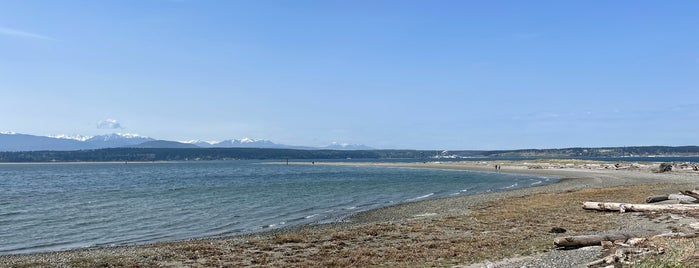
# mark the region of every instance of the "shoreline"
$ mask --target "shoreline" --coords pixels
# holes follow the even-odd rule
[[[557,192],[584,189],[590,187],[612,187],[633,184],[649,184],[661,182],[657,178],[665,178],[664,181],[678,182],[672,175],[664,174],[648,173],[647,169],[634,171],[618,170],[612,170],[562,169],[529,169],[517,166],[515,162],[528,162],[526,161],[488,161],[486,164],[468,161],[462,162],[441,162],[413,163],[344,163],[340,165],[349,166],[407,167],[414,168],[447,169],[497,173],[533,175],[558,179],[558,181],[547,184],[521,188],[469,195],[452,196],[402,203],[353,214],[350,219],[357,215],[390,208],[437,200],[450,199],[474,199],[478,202],[494,198],[499,199],[506,197],[528,195],[553,191]],[[496,172],[492,166],[496,163],[502,164],[502,170]],[[679,183],[692,183],[692,179],[686,178]],[[323,165],[335,165],[338,163],[315,163]],[[619,173],[614,174],[609,172]]]
[[[230,244],[239,245],[247,240],[262,241],[261,244],[271,244],[271,248],[298,240],[294,238],[300,234],[321,232],[340,233],[358,228],[372,228],[389,224],[411,224],[415,222],[425,222],[429,223],[474,212],[474,207],[490,202],[512,198],[518,198],[541,194],[559,193],[569,191],[578,191],[591,188],[607,188],[626,185],[631,186],[662,183],[671,184],[692,184],[698,174],[660,174],[650,173],[648,169],[636,170],[598,170],[574,168],[552,169],[535,169],[523,168],[522,162],[504,161],[497,161],[502,163],[502,173],[528,174],[549,177],[555,177],[561,180],[550,184],[481,194],[453,196],[407,202],[355,213],[338,222],[326,223],[312,223],[253,233],[224,237],[204,238],[147,244],[130,245],[111,247],[95,247],[46,252],[5,255],[0,255],[0,266],[27,263],[46,263],[73,266],[69,264],[71,260],[90,258],[101,260],[119,255],[135,263],[142,263],[133,256],[142,255],[161,256],[173,248],[178,248],[203,244]],[[433,163],[341,163],[342,165],[363,166],[389,166],[419,168],[435,168],[495,172],[492,166],[494,162],[451,162]],[[187,265],[187,261],[174,258],[171,262]],[[279,237],[293,236],[289,239],[278,241]],[[338,165],[338,163],[319,163],[318,164]],[[211,266],[202,263],[200,266]],[[281,264],[290,264],[282,261]]]
[[[476,172],[501,173],[539,176],[545,178],[554,178],[558,181],[539,185],[508,189],[498,189],[484,193],[464,194],[421,199],[400,202],[366,210],[362,210],[348,213],[331,220],[319,220],[311,222],[285,226],[277,228],[262,229],[258,231],[254,231],[246,232],[234,235],[210,236],[206,236],[175,240],[159,241],[131,244],[107,246],[91,246],[58,250],[22,253],[0,254],[0,265],[3,257],[12,256],[23,256],[41,254],[47,254],[88,250],[111,249],[154,245],[162,243],[175,243],[219,239],[224,239],[240,237],[257,236],[279,233],[283,233],[289,230],[300,229],[311,227],[315,228],[327,225],[331,226],[352,223],[358,214],[370,213],[375,210],[389,209],[393,207],[436,200],[464,197],[465,196],[477,196],[501,193],[505,192],[518,191],[529,188],[538,187],[559,183],[565,180],[569,180],[572,178],[559,178],[535,173],[515,172],[508,171],[496,172],[482,168],[483,169],[422,166],[418,163],[365,162],[315,162],[319,165],[354,166],[396,167],[401,168],[457,170]],[[94,164],[125,164],[122,162],[110,162],[42,162],[20,163],[10,163],[0,162],[0,164],[39,165]],[[139,162],[128,162],[128,164],[175,163],[180,161],[163,161],[147,162],[141,161]],[[289,165],[313,165],[309,162],[290,162]],[[263,164],[287,164],[284,162],[260,162]]]

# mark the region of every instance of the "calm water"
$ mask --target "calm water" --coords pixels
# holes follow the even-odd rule
[[[0,254],[26,253],[95,246],[133,244],[211,236],[222,236],[240,234],[305,223],[336,220],[355,212],[392,204],[453,195],[470,194],[550,183],[557,179],[525,175],[516,175],[479,172],[401,168],[309,165],[279,165],[248,161],[153,163],[137,164],[0,164]]]

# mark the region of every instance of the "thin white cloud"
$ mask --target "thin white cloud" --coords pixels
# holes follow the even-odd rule
[[[53,38],[43,35],[35,33],[20,30],[4,27],[0,27],[0,35],[1,35],[20,38],[37,39],[46,40],[54,40]]]
[[[99,121],[97,124],[97,128],[102,129],[123,129],[123,128],[117,120],[113,119],[104,119],[106,120]]]

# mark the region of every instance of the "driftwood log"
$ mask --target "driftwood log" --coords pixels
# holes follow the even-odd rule
[[[673,200],[678,200],[682,202],[683,203],[696,203],[697,201],[697,199],[691,196],[686,195],[682,194],[669,194],[668,197],[668,199]]]
[[[653,195],[655,196],[650,196],[647,198],[646,199],[646,203],[654,203],[669,200],[668,195]]]
[[[699,193],[688,191],[682,191],[682,194],[659,195],[650,196],[646,198],[646,203],[654,203],[661,202],[669,200],[676,200],[681,202],[679,203],[688,204],[696,203],[699,199]]]
[[[569,248],[575,248],[591,246],[597,246],[601,245],[602,241],[627,241],[628,239],[648,236],[653,234],[645,233],[617,233],[615,234],[587,235],[560,237],[554,239],[554,245],[558,247]]]
[[[606,211],[632,212],[660,211],[678,212],[695,211],[699,211],[699,204],[630,204],[626,203],[604,202],[584,202],[583,209],[591,210]]]
[[[616,242],[615,245],[630,246],[635,245],[649,238],[658,238],[662,237],[669,238],[694,238],[699,237],[699,233],[668,233],[660,234],[652,232],[633,232],[629,233],[616,233],[608,234],[586,235],[559,237],[554,239],[554,245],[558,247],[567,248],[577,248],[591,246],[601,246],[603,241],[607,241]],[[624,243],[628,240],[628,245]]]
[[[587,267],[593,268],[600,267],[618,267],[614,264],[633,264],[628,260],[631,255],[644,255],[649,253],[660,254],[665,251],[661,249],[655,250],[647,248],[617,248],[614,252],[610,252],[610,254],[603,258],[589,263],[588,262]]]
[[[662,247],[648,248],[640,247],[644,241],[654,238],[696,238],[699,234],[695,233],[665,233],[646,238],[645,237],[633,238],[628,239],[626,243],[619,243],[615,242],[613,247],[610,247],[608,251],[603,255],[607,256],[587,264],[587,267],[593,268],[604,267],[618,267],[620,264],[633,265],[633,259],[643,255],[654,254],[652,255],[662,254],[666,251]]]
[[[694,191],[681,191],[682,194],[688,196],[689,196],[696,199],[697,200],[699,200],[699,193],[696,192],[696,190]]]

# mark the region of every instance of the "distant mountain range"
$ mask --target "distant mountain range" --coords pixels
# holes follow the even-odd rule
[[[365,145],[340,143],[334,142],[327,146],[323,147],[295,146],[291,145],[277,144],[267,140],[245,138],[241,139],[226,140],[218,142],[210,142],[198,140],[190,141],[182,141],[182,143],[191,144],[195,145],[201,148],[264,148],[287,149],[314,150],[321,149],[344,150],[373,150],[374,148]]]
[[[208,142],[199,140],[189,141],[174,141],[158,140],[148,137],[132,134],[116,133],[104,135],[90,136],[71,136],[65,135],[43,136],[6,132],[0,133],[0,151],[64,151],[98,149],[109,148],[121,148],[125,147],[132,148],[265,148],[288,149],[314,150],[321,149],[344,150],[370,150],[374,148],[363,145],[334,143],[325,147],[313,147],[295,146],[279,144],[274,143],[268,140],[251,139],[247,138],[226,140],[218,142]]]

